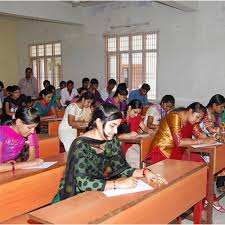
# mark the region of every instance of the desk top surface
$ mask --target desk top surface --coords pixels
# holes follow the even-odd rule
[[[15,176],[12,175],[12,171],[4,172],[1,173],[0,180],[0,185],[15,181],[21,179],[37,174],[54,169],[62,166],[66,165],[67,157],[67,153],[60,153],[60,154],[46,158],[45,161],[57,161],[57,163],[53,165],[46,169],[20,169],[15,171]]]
[[[29,213],[29,218],[37,222],[44,223],[52,223],[56,224],[63,223],[96,223],[103,222],[106,215],[111,217],[111,216],[115,215],[137,203],[145,199],[153,196],[163,190],[170,187],[173,184],[187,177],[192,174],[194,174],[205,167],[205,164],[188,161],[171,160],[169,159],[160,162],[151,166],[151,169],[156,173],[158,173],[165,178],[166,178],[169,183],[156,189],[151,190],[137,193],[118,196],[108,198],[101,192],[85,192],[76,196],[70,198],[53,205],[48,206],[44,208]]]

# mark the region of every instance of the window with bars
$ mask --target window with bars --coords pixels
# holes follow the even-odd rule
[[[152,89],[148,93],[148,99],[156,99],[156,86],[157,68],[158,46],[158,32],[149,32],[147,33],[135,34],[121,35],[105,36],[106,48],[106,62],[107,80],[111,78],[116,80],[120,83],[125,82],[130,90],[136,89],[140,87],[143,83],[148,83]]]
[[[29,46],[29,54],[30,64],[33,70],[34,77],[36,77],[38,82],[38,87],[39,91],[43,89],[44,88],[43,83],[44,80],[49,80],[51,84],[55,86],[56,88],[60,85],[59,84],[62,79],[62,64],[61,47],[61,43],[59,42],[51,42],[53,43],[38,44],[34,44]]]

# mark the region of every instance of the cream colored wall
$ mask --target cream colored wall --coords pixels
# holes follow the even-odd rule
[[[0,80],[6,85],[4,86],[15,84],[19,83],[18,82],[19,77],[18,74],[18,63],[17,56],[16,35],[16,21],[12,21],[3,19],[0,19],[0,71]]]

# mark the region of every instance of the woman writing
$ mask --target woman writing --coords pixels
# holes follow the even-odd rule
[[[143,132],[144,132],[150,135],[155,133],[153,130],[148,128],[143,122],[143,120],[140,114],[142,110],[143,105],[141,101],[136,99],[129,101],[128,108],[126,113],[126,117],[123,122],[119,130],[120,135],[119,136],[120,139],[124,139],[131,138],[138,135],[138,133]],[[126,159],[129,164],[134,168],[139,168],[140,164],[140,146],[137,144],[124,144],[123,146],[123,150],[126,156]],[[128,129],[130,130],[123,130],[124,124],[127,124],[129,128]]]
[[[116,106],[120,111],[124,112],[126,109],[127,108],[126,101],[128,93],[127,89],[119,88],[118,87],[114,95],[112,96],[114,97],[108,98],[107,97],[106,102],[110,103]]]
[[[38,143],[36,134],[35,129],[40,121],[40,117],[37,112],[34,108],[30,108],[24,107],[26,108],[21,108],[16,111],[15,118],[11,126],[0,126],[0,172],[8,171],[10,170],[21,169],[29,166],[33,166],[42,163],[42,159],[38,159],[39,154],[38,149]],[[27,160],[23,162],[16,162],[18,161],[22,161]]]
[[[66,151],[68,152],[71,145],[73,141],[77,136],[77,128],[79,128],[81,124],[83,127],[87,127],[89,120],[90,122],[92,112],[91,111],[91,106],[95,100],[95,98],[93,94],[89,92],[85,92],[79,99],[76,103],[72,103],[66,108],[64,116],[59,126],[59,137],[62,142],[64,145]]]
[[[222,117],[222,113],[224,110],[225,99],[222,95],[218,94],[215,94],[210,100],[207,106],[206,107],[206,113],[205,113],[202,121],[199,126],[206,135],[210,137],[211,136],[215,136],[216,139],[221,141],[224,142],[223,137],[217,132],[222,122],[222,121],[218,119]],[[225,180],[225,176],[219,176],[218,175],[216,184],[218,192],[225,192],[225,188],[224,184]],[[223,173],[224,175],[224,170]],[[216,116],[217,114],[217,118]]]
[[[202,122],[200,123],[200,127],[207,136],[217,136],[217,127],[219,127],[221,125],[216,121],[215,114],[219,114],[220,117],[222,117],[222,113],[224,110],[225,103],[225,99],[223,95],[217,94],[218,95],[214,95],[210,100],[207,106],[206,107],[206,112],[204,115]]]
[[[186,108],[180,108],[175,110],[171,112],[164,118],[162,120],[159,126],[159,128],[150,146],[149,152],[145,160],[147,162],[156,163],[163,160],[168,158],[172,159],[181,160],[188,160],[187,154],[185,150],[192,145],[201,144],[214,144],[216,141],[215,137],[207,137],[202,131],[199,127],[199,124],[202,120],[206,112],[206,108],[201,104],[197,102],[194,102]],[[225,211],[219,203],[214,194],[214,208],[221,212],[225,212]],[[192,160],[199,162],[205,162],[199,154],[192,154]],[[197,139],[191,139],[193,134]]]
[[[153,129],[158,129],[159,124],[162,118],[166,116],[168,112],[172,110],[173,109],[175,104],[175,100],[173,96],[171,95],[165,95],[162,99],[160,103],[161,104],[154,104],[149,107],[146,113],[144,121],[144,124],[148,126],[148,128]]]
[[[48,89],[44,89],[40,92],[39,97],[40,99],[36,101],[35,102],[33,106],[38,112],[41,117],[42,120],[46,119],[55,118],[57,117],[56,110],[54,105],[51,101],[53,97],[53,94],[52,90]]]
[[[4,99],[3,106],[2,114],[1,119],[1,123],[2,125],[8,123],[6,122],[11,122],[11,120],[15,117],[15,113],[19,106],[19,102],[18,100],[20,97],[20,88],[18,86],[14,85],[12,85],[10,90],[11,92],[10,96],[9,96]]]
[[[83,192],[88,191],[101,191],[122,188],[131,188],[136,186],[137,182],[136,178],[145,176],[148,181],[155,179],[159,180],[161,184],[166,181],[158,175],[154,175],[149,169],[134,169],[130,167],[124,158],[121,150],[119,141],[115,136],[117,133],[117,129],[120,124],[122,119],[122,115],[118,108],[108,103],[105,103],[96,107],[89,125],[90,130],[75,140],[72,144],[70,148],[65,174],[61,182],[58,193],[55,197],[53,202],[57,202]]]

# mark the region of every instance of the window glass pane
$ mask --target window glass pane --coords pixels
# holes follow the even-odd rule
[[[38,56],[44,56],[44,45],[38,45]]]
[[[129,54],[127,53],[123,54],[121,54],[120,59],[120,78],[119,82],[121,83],[125,82],[127,85],[128,87],[129,83]]]
[[[127,36],[125,37],[121,37],[119,38],[120,42],[120,51],[128,51],[129,49],[129,37]]]
[[[54,44],[54,51],[55,55],[61,55],[61,43],[58,43]]]
[[[132,36],[132,50],[142,50],[142,35],[137,35],[139,36]]]
[[[148,50],[152,50],[157,49],[157,34],[149,34],[147,35],[146,36],[146,49]]]
[[[31,57],[36,57],[36,46],[31,46],[30,49],[30,53]]]
[[[43,82],[46,78],[47,79],[46,77],[45,79],[45,71],[44,58],[39,58],[39,67],[40,75],[40,79],[39,83],[41,88],[39,89],[44,89]]]
[[[55,60],[54,68],[55,74],[54,73],[55,80],[55,84],[54,82],[55,87],[58,87],[59,85],[60,80],[61,82],[61,57],[56,57]]]
[[[37,61],[36,60],[32,60],[33,76],[37,79]]]
[[[116,60],[116,56],[114,55],[110,55],[109,58],[109,79],[113,78],[113,79],[117,80],[117,71],[116,73],[117,69]]]
[[[148,98],[151,99],[156,99],[156,75],[157,57],[157,53],[155,52],[149,52],[147,53],[146,54],[146,83],[148,83],[149,84],[151,89],[150,90],[148,93]]]
[[[142,53],[133,53],[132,56],[132,84],[131,88],[134,89],[139,88],[139,86],[143,83],[142,74],[143,67],[142,64]]]
[[[50,82],[50,83],[54,84],[53,69],[53,63],[52,58],[47,58],[47,66],[46,64],[47,73],[46,80],[47,78]]]
[[[46,54],[47,56],[51,56],[52,54],[52,44],[47,44],[46,47]]]
[[[108,38],[108,50],[109,52],[116,51],[116,38]]]

